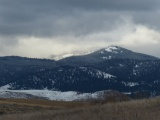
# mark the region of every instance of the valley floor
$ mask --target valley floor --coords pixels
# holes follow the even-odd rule
[[[136,100],[124,102],[111,103],[107,103],[85,102],[64,102],[60,101],[58,102],[56,101],[38,100],[14,99],[0,99],[0,120],[160,120],[160,98],[156,98],[152,99]]]

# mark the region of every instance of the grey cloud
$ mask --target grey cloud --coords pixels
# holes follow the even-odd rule
[[[160,0],[13,0],[0,0],[0,43],[1,41],[0,49],[0,53],[2,52],[2,48],[6,48],[2,54],[13,52],[6,49],[8,45],[11,50],[16,47],[15,54],[17,51],[21,51],[21,56],[23,53],[22,49],[19,44],[22,44],[22,40],[19,38],[31,38],[29,37],[41,38],[41,47],[45,42],[43,41],[51,41],[52,44],[56,43],[56,37],[61,37],[64,39],[57,39],[61,41],[56,44],[64,44],[68,42],[74,43],[73,47],[79,41],[85,42],[82,44],[89,44],[92,40],[96,45],[96,42],[100,41],[99,39],[103,39],[102,41],[107,44],[107,42],[111,42],[115,43],[119,40],[117,34],[122,32],[120,31],[114,33],[115,30],[124,25],[124,27],[128,19],[132,19],[131,20],[135,26],[139,24],[153,29],[160,30],[159,15],[160,14],[159,10]],[[28,56],[27,51],[28,47],[34,43],[27,39],[23,45],[26,46],[26,52]],[[113,30],[113,34],[105,36],[104,34],[110,34]],[[35,39],[34,45],[38,44]],[[100,37],[103,32],[104,37]],[[94,37],[97,33],[98,37]],[[29,46],[26,41],[29,41]],[[117,40],[113,37],[116,36]],[[88,35],[91,39],[88,39]],[[73,38],[70,41],[70,37]],[[48,42],[47,45],[51,45]],[[65,48],[69,50],[69,47]],[[40,47],[36,49],[41,49]],[[49,47],[52,48],[52,45]],[[78,45],[75,47],[78,48]],[[97,38],[97,40],[93,39]]]
[[[96,10],[100,9],[117,10],[150,10],[155,9],[159,7],[159,0],[122,0],[85,0],[14,0],[14,2],[12,2],[9,0],[1,0],[1,5],[10,7],[11,8],[22,8],[22,9],[26,8],[30,9],[34,9],[38,12],[41,11],[39,12],[45,11],[45,10],[49,12],[48,10],[55,10],[53,9],[63,10],[75,8],[78,9]]]
[[[134,12],[130,12],[130,14],[134,20],[134,22],[138,24],[142,24],[151,28],[155,29],[160,30],[160,25],[159,21],[160,17],[160,12],[158,11],[153,11],[155,12],[149,11],[151,12],[140,12],[138,13]]]
[[[116,22],[117,19],[119,19],[119,14],[122,15],[127,11],[129,16],[130,13],[128,11],[151,11],[157,9],[159,5],[159,1],[157,0],[128,0],[98,0],[100,1],[94,0],[38,0],[16,0],[12,1],[8,0],[0,0],[0,34],[8,36],[9,35],[24,35],[30,36],[28,35],[39,36],[50,36],[67,34],[71,34],[75,35],[80,34],[86,34],[90,32],[98,31],[99,29],[103,30],[105,26],[105,28],[111,28],[111,21]],[[101,14],[101,11],[109,12],[109,14]],[[82,14],[88,11],[88,16]],[[100,15],[96,15],[99,11]]]

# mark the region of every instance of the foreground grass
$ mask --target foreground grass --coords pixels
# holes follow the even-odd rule
[[[83,104],[84,106],[81,106],[68,108],[55,110],[56,109],[50,110],[45,110],[37,112],[33,112],[20,114],[12,114],[4,115],[0,117],[0,120],[160,120],[160,98],[156,98],[154,99],[138,100],[126,102],[115,103],[99,104],[91,105],[88,103]],[[85,106],[86,104],[87,106],[86,108]]]
[[[69,109],[84,107],[87,107],[92,105],[92,103],[86,102],[71,102],[55,101],[43,100],[27,99],[2,99],[1,97],[0,102],[0,118],[3,115],[7,114],[24,113],[28,113],[47,110],[52,110]]]

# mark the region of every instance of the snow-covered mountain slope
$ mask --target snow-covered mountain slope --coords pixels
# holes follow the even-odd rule
[[[116,46],[110,46],[99,50],[86,55],[77,56],[73,56],[62,59],[58,61],[59,64],[64,65],[76,65],[74,66],[81,65],[89,65],[101,62],[108,60],[117,59],[123,59],[140,60],[160,60],[160,59],[152,56],[143,54],[141,53],[137,53],[130,50],[128,50],[124,48]]]
[[[42,59],[35,59],[18,57],[12,56],[4,57],[0,57],[0,86],[3,86],[3,90],[6,86],[4,85],[10,85],[9,89],[16,90],[24,90],[35,89],[41,90],[46,89],[65,92],[68,91],[75,91],[83,93],[93,93],[97,91],[112,89],[122,92],[128,92],[133,93],[138,91],[143,92],[147,92],[151,95],[160,95],[160,61],[158,58],[147,55],[142,54],[133,52],[124,48],[116,46],[111,46],[106,48],[105,48],[86,55],[80,56],[74,56],[63,59],[58,61]]]
[[[97,51],[94,53],[92,54],[98,55],[103,59],[116,59],[114,58],[119,59],[127,59],[142,60],[156,60],[160,59],[152,56],[151,56],[140,53],[137,53],[130,50],[128,50],[124,48],[116,46],[109,46],[109,47],[101,49],[102,50]]]
[[[88,51],[90,52],[77,53],[75,54],[71,53],[60,55],[55,56],[51,56],[51,59],[58,61],[59,60],[67,58],[73,56],[78,56],[87,55],[93,53],[95,51]]]

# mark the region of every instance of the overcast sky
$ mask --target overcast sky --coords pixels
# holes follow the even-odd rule
[[[91,51],[111,45],[116,45],[130,49],[134,51],[148,54],[160,57],[160,0],[0,0],[0,56],[15,55],[29,57],[47,58],[58,55]]]

